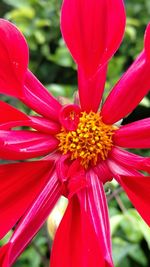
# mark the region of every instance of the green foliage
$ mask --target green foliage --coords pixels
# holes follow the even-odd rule
[[[148,260],[144,252],[141,248],[140,246],[142,241],[145,240],[147,247],[150,248],[150,229],[141,218],[135,210],[136,209],[129,209],[122,213],[120,212],[116,215],[112,216],[110,220],[112,237],[113,243],[113,253],[115,265],[117,267],[123,264],[124,264],[124,258],[128,259],[128,265],[124,265],[127,266],[132,266],[132,261],[138,262],[139,266],[148,266]],[[130,262],[130,258],[132,259],[131,264]]]

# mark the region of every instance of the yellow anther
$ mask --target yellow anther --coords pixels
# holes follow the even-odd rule
[[[103,147],[101,143],[97,143],[97,146],[101,148]]]
[[[72,131],[72,135],[75,137],[76,136],[76,132],[74,131]]]
[[[86,139],[87,138],[89,137],[89,134],[87,133],[83,135]]]
[[[73,142],[77,143],[78,141],[79,143],[79,139],[77,138],[73,138]]]
[[[76,146],[73,142],[70,146],[71,148],[75,148]]]
[[[83,128],[83,131],[86,132],[87,132],[88,129],[87,128]]]
[[[92,129],[94,131],[98,128],[95,126],[93,126]]]
[[[83,150],[80,154],[80,157],[84,156],[85,154]]]
[[[104,160],[108,157],[108,153],[111,149],[113,145],[112,137],[114,132],[117,128],[113,126],[104,124],[100,115],[100,114],[92,112],[88,113],[82,111],[79,121],[77,129],[73,131],[68,132],[66,129],[62,128],[60,133],[56,135],[59,141],[60,141],[59,146],[59,150],[64,154],[71,152],[71,160],[79,158],[82,166],[86,169],[91,165],[89,164],[96,165],[98,158]]]

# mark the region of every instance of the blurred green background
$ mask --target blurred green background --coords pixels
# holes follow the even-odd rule
[[[29,45],[30,51],[30,68],[50,91],[57,97],[60,96],[66,97],[71,99],[73,94],[77,88],[76,73],[76,67],[65,46],[60,34],[59,23],[59,19],[61,0],[0,0],[0,16],[5,18],[16,24],[24,34]],[[114,181],[106,186],[106,190],[109,206],[113,245],[113,254],[115,267],[150,267],[150,230],[141,219],[133,208],[125,194]],[[109,91],[121,75],[129,66],[143,47],[143,37],[145,28],[150,19],[150,0],[125,0],[127,15],[127,25],[124,40],[119,50],[109,64],[109,68],[105,93],[105,98]],[[42,229],[14,266],[27,267],[32,267],[49,266],[49,256],[54,230],[56,227],[55,217],[49,219],[49,233],[48,233],[46,224]],[[147,95],[136,109],[123,122],[124,124],[128,122],[147,117],[150,115],[150,95]],[[29,113],[32,112],[15,100],[4,96],[4,100],[14,105],[26,112]],[[150,156],[150,151],[138,150],[134,151],[144,156]],[[4,243],[11,234],[10,232],[0,244]],[[59,208],[59,212],[62,212],[64,200]]]

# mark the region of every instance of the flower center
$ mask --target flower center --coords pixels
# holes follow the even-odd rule
[[[62,127],[61,132],[57,136],[60,142],[59,145],[59,150],[64,154],[71,153],[71,160],[77,159],[79,158],[82,166],[86,169],[88,168],[89,164],[96,165],[98,159],[104,160],[108,157],[108,153],[111,149],[113,145],[112,137],[115,129],[115,127],[111,125],[104,124],[100,115],[100,114],[92,112],[88,113],[84,112],[81,112],[78,125],[76,129],[77,130],[69,131]]]

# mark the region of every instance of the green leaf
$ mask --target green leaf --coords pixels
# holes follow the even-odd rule
[[[76,89],[75,86],[68,85],[52,84],[48,84],[50,85],[46,85],[46,87],[53,95],[57,97],[60,96],[67,97],[71,98],[72,97],[75,90]]]
[[[150,227],[146,224],[138,213],[135,209],[130,209],[126,212],[126,216],[129,216],[133,222],[133,224],[135,232],[136,233],[140,236],[140,234],[142,238],[144,238],[147,243],[147,244],[150,250]]]
[[[39,44],[44,44],[46,40],[45,41],[45,37],[42,32],[43,31],[37,30],[34,32],[34,35],[36,39]]]
[[[4,237],[4,238],[0,240],[0,246],[5,245],[3,244],[7,243],[11,236],[13,232],[11,229]]]
[[[135,216],[137,217],[139,228],[143,236],[143,237],[147,243],[147,244],[150,250],[150,227],[147,225],[136,211],[131,211],[134,212],[135,212]]]
[[[22,22],[24,18],[27,19],[33,19],[35,15],[35,12],[33,8],[29,7],[20,7],[22,8],[15,9],[7,13],[5,17],[7,18],[5,19],[14,20],[22,20]]]
[[[21,0],[14,0],[16,1],[12,0],[3,0],[3,3],[4,1],[7,5],[11,5],[11,6],[19,8],[20,7],[28,6],[29,5],[27,1]]]
[[[112,235],[113,235],[117,232],[116,231],[118,228],[121,222],[124,218],[124,215],[122,214],[117,214],[119,215],[112,216],[110,219],[111,234]]]
[[[113,254],[114,264],[116,267],[118,266],[120,267],[120,263],[124,258],[128,256],[129,252],[134,249],[134,245],[130,244],[130,243],[125,241],[120,238],[113,238]]]
[[[147,266],[147,263],[148,261],[144,253],[141,249],[139,245],[137,244],[138,245],[134,245],[133,249],[129,252],[130,257],[135,261],[141,265],[143,266]]]
[[[55,54],[51,54],[50,56],[50,60],[54,61],[56,63],[61,66],[66,67],[72,67],[74,65],[73,60],[68,51],[67,47],[66,47],[64,42],[61,38],[59,41],[59,47],[56,49]]]

